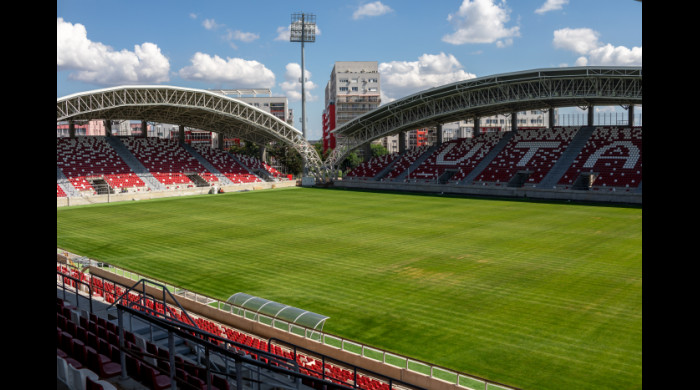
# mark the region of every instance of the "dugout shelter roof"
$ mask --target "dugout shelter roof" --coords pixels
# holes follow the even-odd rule
[[[330,317],[263,298],[240,292],[231,296],[226,302],[253,312],[315,330],[322,330],[325,321]]]

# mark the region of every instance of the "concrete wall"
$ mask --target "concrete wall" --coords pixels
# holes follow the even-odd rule
[[[580,202],[595,202],[638,205],[642,205],[642,194],[634,192],[613,191],[556,189],[546,189],[531,187],[513,188],[501,186],[461,185],[449,184],[403,183],[355,180],[338,180],[334,182],[334,187],[340,188],[357,189],[380,190],[453,194],[494,197],[525,198],[547,200],[565,200]]]
[[[81,197],[57,197],[57,207],[80,205],[99,203],[106,203],[143,200],[170,197],[208,194],[213,187],[194,187],[194,188],[160,191],[151,191],[120,193],[107,195],[84,195]],[[217,186],[217,188],[221,187],[225,193],[230,192],[280,188],[297,186],[297,181],[293,180],[286,180],[277,182],[248,183],[225,186]]]

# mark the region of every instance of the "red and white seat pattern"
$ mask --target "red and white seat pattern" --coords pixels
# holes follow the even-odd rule
[[[527,171],[531,172],[525,184],[535,185],[541,182],[569,145],[579,128],[569,127],[556,127],[552,129],[547,128],[537,129],[520,130],[515,134],[504,148],[475,179],[474,183],[492,183],[499,185],[507,183],[520,171]]]
[[[57,165],[75,188],[79,191],[96,191],[87,179],[91,177],[102,178],[115,190],[123,188],[138,188],[145,187],[145,184],[118,155],[116,151],[101,137],[91,136],[74,138],[57,137]]]
[[[393,153],[382,156],[373,157],[368,161],[363,162],[359,165],[347,173],[345,177],[361,179],[370,179],[374,177],[398,157],[398,153]]]
[[[211,184],[218,182],[217,176],[210,172],[193,156],[188,152],[175,140],[155,138],[125,138],[121,140],[126,147],[146,168],[158,181],[165,185],[166,189],[189,188],[195,186],[194,182],[187,177],[185,173],[195,173]]]
[[[470,173],[474,168],[486,155],[502,137],[503,133],[490,133],[474,138],[462,138],[449,141],[444,143],[407,176],[411,180],[417,180],[429,182],[435,182],[446,170],[458,170],[449,181],[453,182],[460,181]]]
[[[232,157],[229,153],[221,150],[212,148],[206,144],[193,144],[192,147],[215,168],[235,184],[258,182],[263,182],[257,175],[252,174]]]
[[[256,351],[268,351],[275,355],[296,361],[304,374],[328,380],[351,387],[356,384],[358,389],[369,390],[389,390],[391,386],[387,382],[363,373],[355,373],[352,367],[325,362],[320,358],[307,353],[296,352],[288,347],[273,343],[269,343],[265,339],[216,322],[191,312],[186,314],[174,306],[167,306],[135,291],[131,291],[127,294],[127,289],[107,280],[92,275],[62,264],[57,264],[58,278],[63,280],[68,287],[88,291],[86,287],[62,275],[67,275],[77,279],[90,286],[93,298],[103,300],[108,303],[114,303],[118,297],[124,296],[122,303],[136,310],[149,311],[154,311],[161,315],[166,316],[191,325],[193,320],[198,328],[217,336],[245,346],[245,348],[232,344],[235,349],[251,358],[267,361],[263,356],[259,356]],[[119,331],[117,326],[113,323],[95,317],[96,322],[103,323],[105,328],[113,328],[109,330],[116,335]],[[136,346],[136,336],[125,330],[125,343],[129,343],[132,338]],[[156,345],[151,343],[150,347],[154,347],[152,354],[157,355],[160,348]],[[73,315],[64,316],[69,323]],[[210,341],[220,343],[217,339],[209,338]],[[61,312],[68,310],[61,307]]]
[[[278,178],[284,175],[276,169],[265,162],[260,160],[256,158],[245,155],[239,154],[234,154],[235,157],[244,165],[254,171],[257,170],[264,170],[268,172],[272,177]]]
[[[629,189],[638,187],[642,180],[642,127],[597,127],[593,133],[587,143],[567,171],[560,180],[558,186],[572,186],[582,173],[594,172],[598,174],[592,185],[591,189],[595,190],[619,188]]]
[[[387,174],[386,179],[393,179],[397,177],[403,173],[407,169],[424,153],[430,148],[427,145],[423,146],[412,148],[406,151],[394,165],[391,171]]]

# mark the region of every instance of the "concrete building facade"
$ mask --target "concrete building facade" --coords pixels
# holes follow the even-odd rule
[[[323,133],[324,151],[335,146],[334,134],[329,133],[334,129],[362,114],[375,109],[381,104],[381,84],[377,61],[339,61],[334,64],[328,83],[325,88],[325,108],[323,116]],[[357,154],[363,154],[359,150]]]

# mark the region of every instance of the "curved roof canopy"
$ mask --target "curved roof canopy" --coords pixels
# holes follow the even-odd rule
[[[376,139],[409,130],[479,117],[537,109],[544,110],[559,107],[625,105],[642,104],[642,67],[567,67],[540,69],[501,74],[465,80],[425,90],[381,106],[340,126],[333,131],[339,145],[329,160],[341,161],[345,154],[361,145]]]
[[[121,86],[78,93],[57,99],[57,121],[102,119],[107,120],[137,120],[176,124],[222,134],[228,137],[241,139],[260,144],[276,141],[287,144],[298,150],[310,167],[322,167],[321,161],[315,149],[305,140],[301,131],[270,114],[242,101],[210,91],[169,86]]]
[[[270,317],[286,321],[286,322],[302,326],[307,328],[321,331],[326,320],[330,317],[291,306],[244,293],[240,292],[230,296],[227,302],[235,306],[241,307],[247,310]]]

